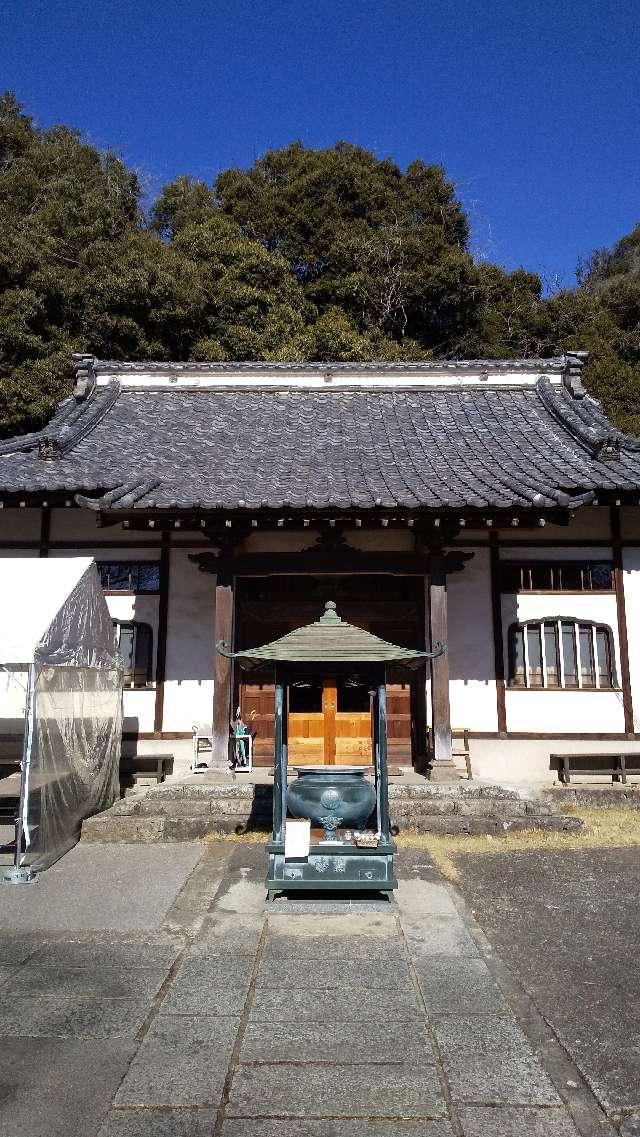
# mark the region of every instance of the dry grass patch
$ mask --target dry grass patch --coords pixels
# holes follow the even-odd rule
[[[406,829],[394,839],[399,848],[420,848],[428,851],[444,876],[453,881],[459,880],[459,872],[455,862],[461,856],[498,855],[510,852],[556,852],[569,851],[578,852],[601,848],[640,846],[640,810],[622,809],[569,809],[564,812],[578,813],[585,823],[584,829],[578,832],[550,832],[534,829],[500,835],[482,835],[419,833]],[[205,838],[205,842],[265,843],[271,834],[266,830],[252,829],[244,833],[212,834]]]
[[[585,821],[584,830],[577,832],[550,832],[535,829],[500,835],[480,835],[420,833],[405,830],[395,839],[400,848],[420,848],[428,851],[444,876],[453,881],[459,880],[459,872],[455,862],[459,856],[497,855],[509,852],[538,852],[585,851],[596,848],[626,847],[640,845],[640,811],[627,809],[582,809],[574,811]]]

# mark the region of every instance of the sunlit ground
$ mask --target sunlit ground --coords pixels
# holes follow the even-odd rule
[[[578,852],[598,848],[626,847],[640,845],[640,811],[627,809],[581,809],[564,810],[576,814],[584,820],[584,830],[577,832],[550,832],[534,829],[501,835],[448,835],[429,833],[421,834],[404,831],[395,839],[399,847],[417,847],[428,850],[441,871],[449,880],[457,880],[459,875],[455,860],[461,856],[478,856],[531,851],[567,851]]]
[[[414,847],[427,850],[445,877],[454,881],[459,877],[456,860],[460,856],[480,856],[529,851],[586,851],[597,848],[626,847],[640,845],[640,810],[620,809],[580,809],[564,810],[576,814],[585,821],[584,830],[577,832],[550,832],[535,829],[500,835],[483,835],[419,833],[404,829],[394,840],[400,849]],[[263,842],[268,836],[266,831],[252,830],[244,834],[212,835],[208,840]]]

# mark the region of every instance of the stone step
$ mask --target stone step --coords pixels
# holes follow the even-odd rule
[[[268,830],[272,815],[273,788],[270,783],[202,782],[165,783],[117,802],[109,811],[85,821],[81,839],[89,841],[126,841],[197,840],[220,833],[241,833],[251,829]],[[497,833],[529,828],[574,829],[582,825],[578,818],[565,816],[561,811],[566,801],[522,789],[489,783],[461,781],[456,783],[435,785],[428,782],[393,784],[389,787],[390,817],[395,831],[454,833]]]
[[[227,818],[204,814],[175,816],[110,816],[108,812],[89,819],[83,824],[82,841],[97,843],[134,843],[202,840],[208,837],[245,832],[251,828],[235,818]],[[416,825],[398,827],[400,832],[408,829],[412,832],[448,834],[489,834],[498,836],[510,832],[533,829],[549,831],[579,831],[584,823],[579,817],[564,815],[529,815],[505,819],[483,816],[466,817],[460,816],[438,816],[422,817]]]
[[[543,791],[543,798],[554,810],[570,808],[626,809],[640,810],[640,784],[636,783],[590,783],[572,780],[568,786],[546,787]]]
[[[481,799],[449,798],[439,799],[414,797],[408,798],[399,795],[390,797],[390,813],[395,824],[410,825],[415,819],[428,816],[439,817],[461,817],[490,816],[500,819],[532,815],[541,816],[551,816],[558,812],[551,803],[544,801],[486,801]],[[114,806],[109,812],[110,816],[153,817],[207,816],[243,820],[270,820],[272,815],[271,802],[248,798],[224,797],[188,799],[160,798],[146,796],[133,802],[127,800]]]

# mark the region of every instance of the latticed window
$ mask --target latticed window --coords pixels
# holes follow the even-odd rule
[[[583,561],[570,561],[515,563],[504,562],[501,566],[501,586],[503,592],[551,592],[611,591],[613,587],[613,572],[611,562],[601,561]]]
[[[566,618],[558,618],[511,625],[509,632],[509,686],[520,688],[575,689],[609,689],[616,686],[615,666],[611,630],[603,625]]]
[[[119,653],[124,663],[124,687],[144,687],[152,682],[153,647],[153,635],[151,627],[145,623],[134,621],[113,621]]]
[[[133,561],[100,561],[97,565],[103,589],[107,592],[153,593],[160,591],[160,568],[158,562]]]

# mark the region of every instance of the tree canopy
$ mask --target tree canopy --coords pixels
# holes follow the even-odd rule
[[[612,418],[625,428],[640,430],[640,226],[609,250],[597,250],[579,269],[576,287],[545,298],[539,277],[522,269],[512,272],[474,260],[468,248],[469,222],[443,167],[414,160],[404,172],[394,163],[344,141],[321,151],[297,143],[266,153],[248,170],[226,169],[212,185],[185,175],[166,185],[145,214],[138,177],[117,155],[88,145],[76,131],[60,125],[45,131],[34,124],[10,93],[0,98],[0,433],[38,425],[69,387],[71,351],[90,351],[106,359],[357,361],[471,357],[548,356],[567,349],[586,348],[592,353],[584,378]]]

